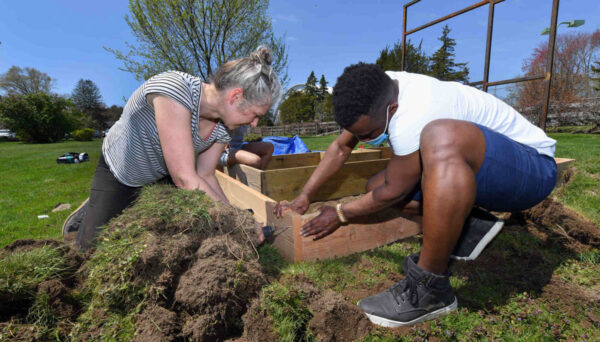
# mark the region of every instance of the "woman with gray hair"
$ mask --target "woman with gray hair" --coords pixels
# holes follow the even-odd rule
[[[128,100],[120,118],[110,130],[103,143],[101,156],[93,178],[89,199],[68,217],[63,226],[63,236],[68,239],[76,235],[76,246],[81,249],[87,249],[95,238],[97,229],[119,214],[137,198],[141,187],[169,176],[178,188],[203,191],[215,201],[229,202],[217,181],[214,173],[220,157],[230,139],[229,130],[245,125],[256,126],[260,117],[265,114],[280,95],[281,87],[278,77],[270,66],[272,59],[271,51],[264,47],[260,47],[249,56],[222,64],[208,84],[195,76],[176,71],[168,71],[150,78],[137,89]]]

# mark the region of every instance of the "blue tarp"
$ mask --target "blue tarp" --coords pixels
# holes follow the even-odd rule
[[[262,141],[271,143],[274,147],[274,151],[273,155],[291,154],[300,153],[305,153],[310,151],[298,135],[297,135],[292,138],[288,137],[274,136],[263,137]]]

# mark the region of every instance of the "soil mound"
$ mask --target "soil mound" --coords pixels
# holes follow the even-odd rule
[[[600,230],[595,224],[581,216],[573,210],[566,207],[562,204],[550,198],[548,198],[529,210],[521,212],[524,218],[528,219],[537,224],[551,229],[554,235],[561,240],[564,240],[565,244],[575,247],[579,244],[588,245],[595,248],[600,248]]]
[[[73,321],[77,318],[81,311],[81,305],[75,298],[76,288],[80,286],[76,273],[83,261],[81,255],[76,251],[56,240],[18,240],[0,250],[0,259],[2,269],[0,279],[0,337],[6,337],[12,340],[28,340],[49,338],[50,331],[55,330],[54,335],[62,339],[66,337],[69,329],[64,329],[57,323]]]
[[[322,290],[317,287],[308,279],[302,276],[297,276],[282,280],[282,284],[287,288],[287,294],[282,298],[274,298],[273,294],[266,290],[252,304],[243,318],[244,324],[244,333],[241,340],[250,341],[262,341],[287,340],[292,336],[278,336],[273,329],[277,330],[277,325],[270,317],[279,310],[283,310],[289,316],[296,316],[298,322],[295,333],[295,340],[303,340],[310,336],[319,341],[350,341],[359,340],[367,335],[372,328],[372,326],[366,317],[357,306],[345,300],[341,294],[331,290]],[[296,302],[298,307],[273,307],[273,303],[287,304]],[[303,320],[301,315],[292,312],[301,312],[304,310],[309,313],[309,317]],[[301,299],[297,303],[294,299]]]
[[[145,188],[136,204],[109,223],[109,226],[99,238],[99,245],[87,264],[89,275],[86,285],[94,297],[72,333],[75,340],[102,339],[132,339],[139,341],[159,340],[164,341],[180,340],[209,341],[221,340],[242,335],[243,326],[242,317],[251,301],[266,282],[254,243],[258,238],[256,233],[258,226],[249,212],[221,203],[213,203],[203,194],[178,190],[173,187],[162,185]]]

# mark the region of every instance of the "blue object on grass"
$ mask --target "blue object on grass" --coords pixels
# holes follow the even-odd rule
[[[263,137],[262,141],[271,143],[274,147],[273,155],[304,153],[309,152],[309,150],[304,143],[300,137],[297,135],[292,138],[288,137],[274,136]]]

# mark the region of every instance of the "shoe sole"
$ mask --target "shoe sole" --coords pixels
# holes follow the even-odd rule
[[[71,213],[65,220],[62,227],[62,233],[64,239],[66,237],[71,233],[65,232],[67,224],[71,218],[73,216],[84,206],[86,205],[89,200],[89,196],[85,201],[83,201],[79,207],[75,210],[71,212]]]
[[[438,317],[446,315],[452,312],[457,310],[457,300],[455,296],[454,302],[449,305],[432,312],[428,313],[413,320],[406,322],[396,321],[381,317],[371,314],[365,313],[369,319],[372,323],[380,326],[392,328],[398,327],[409,326],[426,321],[434,319]]]
[[[505,220],[499,219],[483,238],[480,241],[473,250],[470,255],[465,257],[461,257],[453,255],[449,255],[451,259],[463,261],[468,261],[475,260],[481,253],[485,248],[497,235],[503,227]]]

